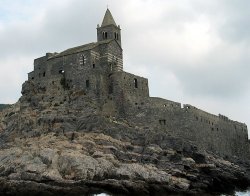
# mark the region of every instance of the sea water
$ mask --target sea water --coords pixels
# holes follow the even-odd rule
[[[250,196],[250,190],[243,192],[236,192],[236,196]]]
[[[235,196],[250,196],[250,190],[243,192],[237,192],[236,191]],[[93,195],[96,196],[111,196],[105,193],[102,193],[100,194]],[[221,195],[224,196],[226,195]]]
[[[242,192],[237,192],[236,191],[235,196],[250,196],[250,190]],[[102,194],[96,194],[93,196],[111,196],[105,193],[100,193]],[[220,196],[224,196],[226,195],[222,195]]]

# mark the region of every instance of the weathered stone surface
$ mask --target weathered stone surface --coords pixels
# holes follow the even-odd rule
[[[122,51],[119,40],[99,40],[99,42],[70,49],[58,54],[49,54],[34,61],[35,70],[29,74],[29,80],[23,84],[22,96],[17,103],[0,111],[0,193],[10,195],[20,194],[25,195],[84,195],[103,192],[125,195],[146,195],[189,194],[203,195],[207,193],[215,194],[222,193],[230,193],[236,188],[245,188],[250,185],[250,165],[248,157],[247,129],[245,124],[232,121],[223,116],[214,116],[189,105],[183,107],[178,103],[158,98],[149,97],[147,79],[124,72],[122,68]],[[99,34],[102,30],[112,32],[121,28],[105,26],[97,30]],[[98,39],[103,39],[102,34],[98,35]]]

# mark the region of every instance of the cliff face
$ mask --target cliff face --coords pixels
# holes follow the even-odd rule
[[[245,188],[250,185],[249,164],[236,159],[226,160],[205,151],[201,151],[192,143],[160,130],[152,130],[147,127],[130,125],[127,121],[106,116],[101,113],[97,102],[88,98],[83,92],[64,91],[60,83],[53,89],[35,88],[33,82],[28,82],[23,87],[23,95],[18,102],[0,113],[0,192],[11,195],[18,193],[27,194],[70,194],[74,195],[104,192],[118,194],[164,195],[168,193],[210,193],[215,194],[220,192],[231,191],[235,188]]]

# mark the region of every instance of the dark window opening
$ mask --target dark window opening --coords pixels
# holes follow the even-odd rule
[[[159,120],[159,124],[162,125],[166,125],[166,120]]]
[[[214,129],[215,128],[211,128],[212,132]]]
[[[90,84],[89,80],[86,80],[86,88],[89,88],[90,86]]]
[[[62,74],[64,73],[64,70],[59,70],[59,73]]]
[[[92,65],[94,70],[95,67],[95,64]]]
[[[138,88],[138,82],[136,78],[134,80],[134,87],[137,88]]]
[[[45,71],[43,74],[43,77],[45,77],[46,73]]]
[[[32,80],[34,80],[34,77],[32,77]]]
[[[113,87],[112,83],[109,87],[109,94],[112,94],[113,92]]]
[[[103,32],[103,39],[107,39],[108,36],[107,32]]]
[[[119,38],[119,35],[116,31],[114,34],[116,40],[120,39]]]
[[[196,117],[197,122],[198,121],[198,117]]]

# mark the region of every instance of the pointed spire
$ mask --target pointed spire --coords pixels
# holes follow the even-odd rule
[[[107,8],[103,21],[101,26],[103,27],[105,26],[112,25],[110,24],[117,26],[111,13],[109,9]]]

